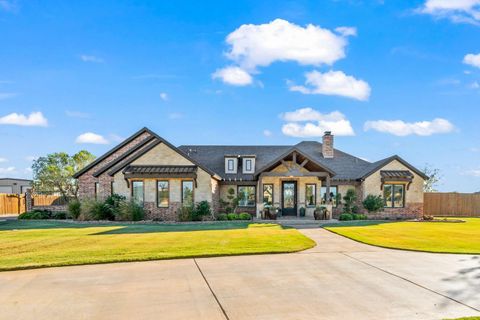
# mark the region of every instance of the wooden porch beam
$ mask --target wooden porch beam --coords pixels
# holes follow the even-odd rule
[[[306,159],[300,164],[300,167],[304,167],[309,161],[310,160]]]
[[[296,177],[325,177],[329,179],[330,176],[329,173],[325,172],[310,172],[306,173],[301,173],[300,175],[296,175]],[[290,177],[289,173],[268,172],[264,172],[260,174],[259,177]]]
[[[292,155],[293,157],[293,163],[296,164],[297,164],[297,153],[294,151]]]

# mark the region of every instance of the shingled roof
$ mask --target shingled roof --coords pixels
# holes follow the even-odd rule
[[[256,155],[256,168],[262,168],[290,150],[295,148],[312,160],[336,173],[333,180],[356,180],[360,177],[362,172],[366,171],[371,165],[371,163],[336,149],[334,149],[334,158],[324,158],[322,154],[322,143],[315,141],[304,141],[295,145],[271,146],[223,146],[201,145],[183,145],[178,148],[198,162],[209,168],[220,176],[225,180],[254,180],[253,174],[243,174],[241,171],[236,174],[226,174],[224,160],[225,155]]]

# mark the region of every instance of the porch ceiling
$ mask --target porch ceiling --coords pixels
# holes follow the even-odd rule
[[[273,175],[269,172],[283,163],[289,170],[288,172],[280,176],[316,176],[331,177],[335,175],[335,172],[313,160],[298,150],[293,149],[279,157],[267,165],[260,169],[256,172],[255,176],[264,175]],[[302,172],[302,169],[306,169],[309,173]],[[290,163],[293,163],[293,165],[289,166]]]

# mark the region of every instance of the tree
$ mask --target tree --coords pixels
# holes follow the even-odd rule
[[[347,213],[350,214],[355,213],[359,210],[355,204],[357,199],[357,197],[356,193],[354,189],[348,189],[344,197],[343,196],[344,204],[343,209],[343,213]]]
[[[64,152],[49,154],[34,161],[32,165],[33,175],[34,180],[33,184],[35,192],[48,194],[55,193],[59,193],[66,199],[77,198],[78,188],[77,181],[73,177],[74,173],[80,170],[94,160],[96,158],[89,151],[82,150],[72,156],[71,156]]]
[[[422,172],[429,178],[424,181],[423,191],[426,192],[434,192],[439,191],[435,188],[438,183],[442,178],[441,174],[439,169],[434,168],[433,169],[431,165],[427,164],[426,164],[422,171]]]

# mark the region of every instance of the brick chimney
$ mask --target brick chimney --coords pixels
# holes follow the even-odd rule
[[[333,147],[334,141],[334,137],[331,133],[331,131],[325,131],[325,132],[322,139],[322,153],[324,158],[333,158],[334,156],[334,145]]]

